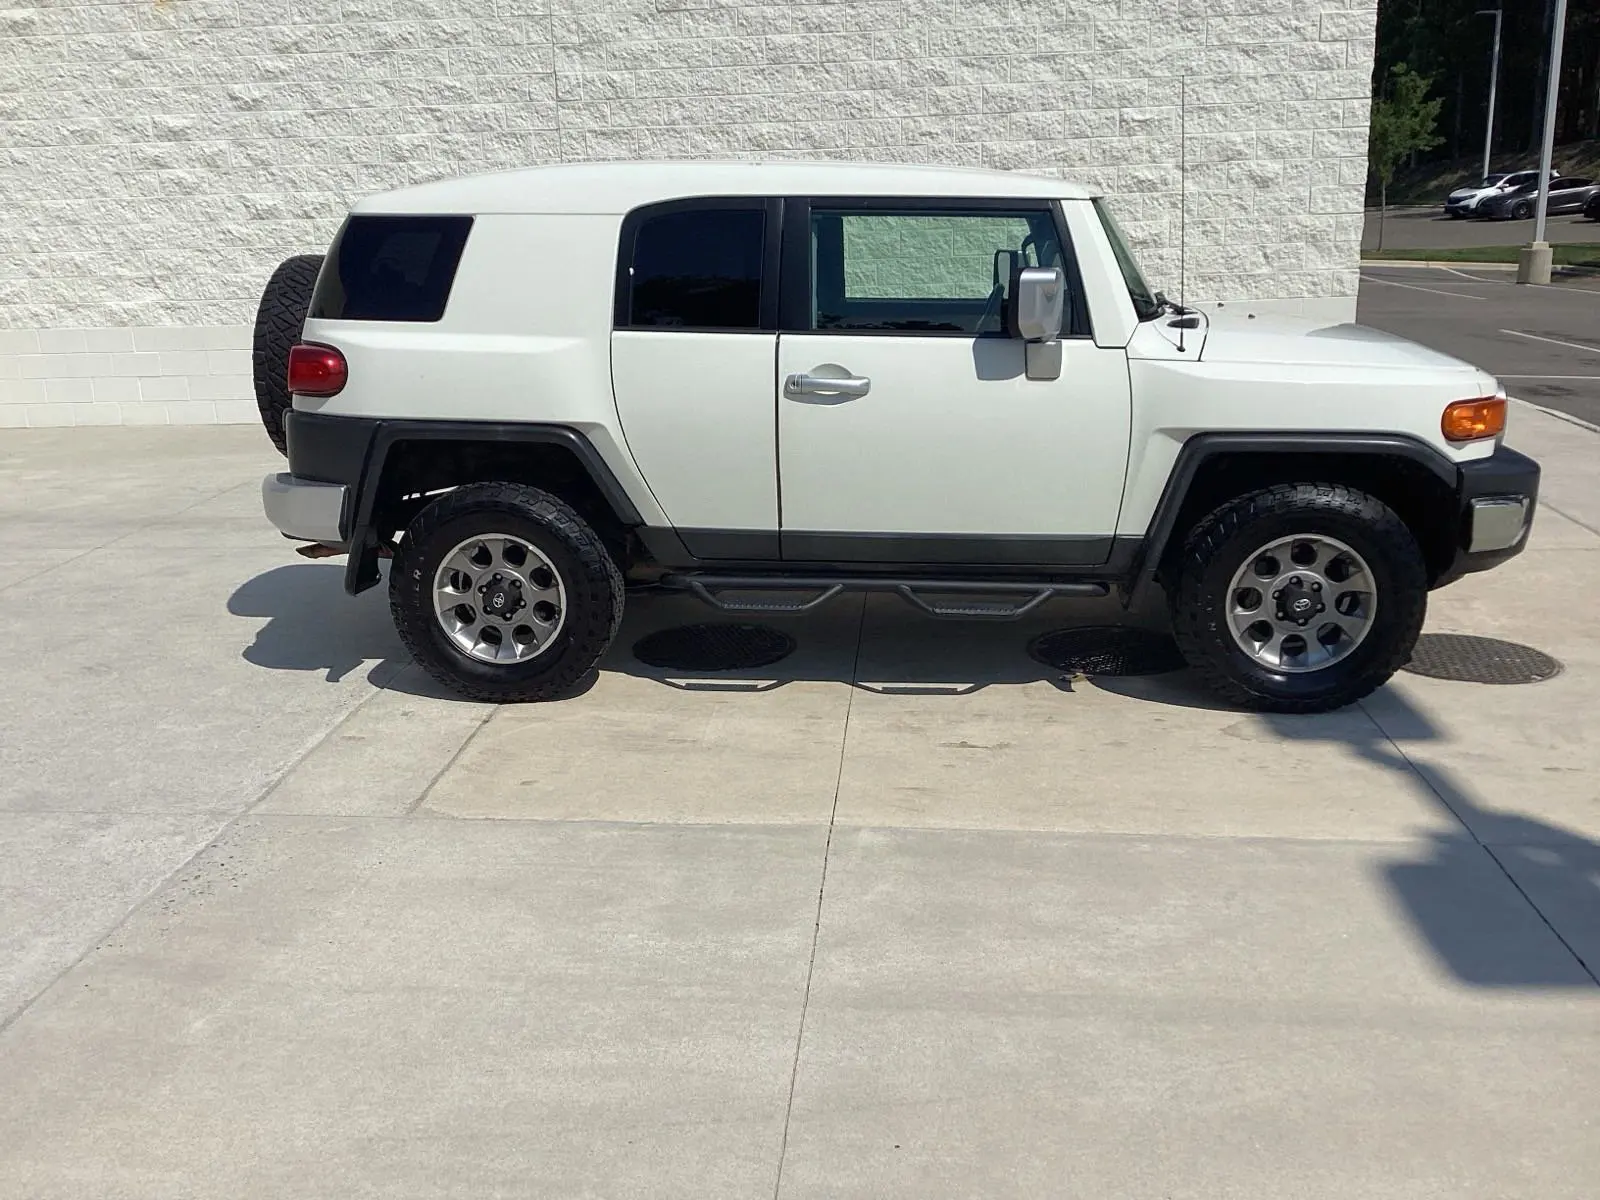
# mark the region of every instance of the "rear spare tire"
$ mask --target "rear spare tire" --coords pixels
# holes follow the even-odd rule
[[[263,424],[269,437],[280,452],[286,454],[284,417],[291,406],[291,396],[287,389],[288,351],[299,342],[314,286],[323,261],[322,255],[299,255],[284,260],[272,274],[262,294],[254,324],[252,359],[254,391]]]

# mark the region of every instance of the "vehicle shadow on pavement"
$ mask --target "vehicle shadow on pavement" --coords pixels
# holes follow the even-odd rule
[[[1450,737],[1396,687],[1388,687],[1378,695],[1383,726],[1364,702],[1365,722],[1327,722],[1301,717],[1260,714],[1255,717],[1286,742],[1335,741],[1357,757],[1392,772],[1450,822],[1447,828],[1425,831],[1426,851],[1420,857],[1382,864],[1382,878],[1410,922],[1442,966],[1463,983],[1484,988],[1593,988],[1600,984],[1600,843],[1575,831],[1528,816],[1484,806],[1455,769],[1438,765]],[[1189,672],[1093,681],[1108,692],[1156,703],[1234,712],[1207,694]],[[1400,746],[1416,746],[1427,758],[1415,763]]]
[[[387,588],[383,584],[352,598],[343,591],[344,567],[342,559],[336,563],[307,562],[276,567],[241,584],[229,598],[227,608],[232,615],[265,620],[240,655],[248,662],[267,669],[321,673],[327,683],[335,683],[366,667],[368,680],[376,687],[428,699],[472,704],[449,690],[415,664],[394,629],[387,602]],[[591,689],[599,675],[595,670],[583,677],[563,699],[571,699]]]
[[[328,682],[337,682],[377,659],[372,675],[382,679],[410,660],[391,623],[384,588],[375,588],[352,599],[343,592],[344,565],[341,560],[337,565],[312,562],[275,567],[245,582],[229,597],[227,608],[232,615],[265,620],[241,655],[248,662],[268,669],[322,673]]]

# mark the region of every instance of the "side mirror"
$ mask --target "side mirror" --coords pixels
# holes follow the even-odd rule
[[[1062,350],[1060,340],[1066,309],[1066,282],[1063,270],[1058,267],[1023,267],[1014,274],[1008,301],[1008,324],[1013,335],[1025,341],[1026,374],[1029,379],[1049,380],[1059,378],[1061,372]]]

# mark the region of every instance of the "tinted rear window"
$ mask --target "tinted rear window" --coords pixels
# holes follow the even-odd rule
[[[307,315],[313,319],[434,322],[442,317],[472,220],[464,216],[356,216],[349,217],[334,241],[317,283]]]
[[[760,209],[703,207],[648,217],[638,227],[631,264],[626,322],[629,327],[725,330],[759,330],[765,213]]]

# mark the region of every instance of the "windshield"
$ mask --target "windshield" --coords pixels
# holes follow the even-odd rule
[[[1498,187],[1505,183],[1509,180],[1509,176],[1503,175],[1496,175],[1485,178],[1479,186],[1486,188]]]
[[[1112,248],[1139,320],[1143,321],[1155,319],[1163,312],[1161,304],[1155,298],[1128,246],[1125,238],[1110,211],[1102,199],[1095,199],[1093,203]]]

